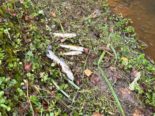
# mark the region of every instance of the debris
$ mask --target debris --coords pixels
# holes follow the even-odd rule
[[[91,70],[87,69],[85,71],[84,69],[84,74],[88,77],[90,77],[93,73]]]
[[[101,11],[98,9],[96,9],[91,15],[92,18],[95,18],[101,15]]]
[[[144,114],[142,113],[143,112],[138,109],[135,109],[135,110],[132,116],[144,116]]]
[[[121,88],[119,89],[123,97],[125,97],[131,94],[131,91],[127,88]]]
[[[84,47],[77,46],[71,45],[67,45],[61,44],[60,47],[69,49],[75,51],[79,51],[83,52],[84,51]]]
[[[92,84],[96,85],[95,86],[99,84],[100,81],[101,83],[101,81],[100,77],[96,74],[92,74],[91,79],[90,77],[90,82],[91,80]]]
[[[137,103],[134,98],[133,94],[132,94],[130,89],[128,88],[119,88],[119,90],[122,100],[126,101],[130,101],[129,102],[136,105]]]
[[[76,33],[54,33],[52,34],[56,37],[67,38],[73,38],[77,36]]]
[[[129,89],[133,91],[133,89],[134,91],[136,87],[140,85],[136,82],[140,79],[141,75],[140,71],[139,73],[138,71],[135,75],[135,79],[133,81],[129,86]]]
[[[53,11],[52,10],[50,14],[52,17],[56,17],[56,13]]]
[[[98,9],[96,9],[93,13],[88,16],[85,20],[87,20],[91,18],[96,18],[100,16],[101,15],[101,11]]]
[[[108,45],[103,44],[101,47],[98,48],[101,50],[110,52],[111,50]]]
[[[122,60],[122,64],[126,66],[127,64],[128,66],[128,61],[129,63],[128,58],[124,57],[122,57],[121,60]]]
[[[84,48],[84,53],[87,54],[91,51],[87,48]]]
[[[57,57],[49,48],[47,51],[47,54],[46,54],[48,58],[49,58],[55,62],[55,63],[60,64],[61,67],[63,72],[67,75],[68,79],[70,79],[72,82],[74,80],[74,76],[68,65],[62,60]]]
[[[63,53],[63,55],[67,55],[67,56],[71,55],[71,56],[83,54],[82,53],[81,51],[71,51],[69,52]]]
[[[28,72],[31,71],[32,67],[32,63],[25,63],[24,66],[24,70]]]
[[[95,112],[91,115],[94,116],[105,116],[103,115],[98,112]]]

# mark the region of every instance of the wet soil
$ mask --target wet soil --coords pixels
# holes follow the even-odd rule
[[[155,1],[153,0],[108,0],[110,5],[112,8],[114,12],[118,13],[122,13],[123,15],[124,16],[132,19],[133,23],[133,25],[135,28],[137,33],[137,37],[141,40],[147,44],[147,48],[144,50],[147,55],[148,56],[153,59],[155,60]]]

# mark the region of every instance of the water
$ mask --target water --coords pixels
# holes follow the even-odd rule
[[[137,33],[138,38],[147,44],[148,46],[145,50],[146,55],[155,60],[155,0],[109,0],[109,3],[112,8],[114,12],[118,13],[122,13],[122,15],[126,17],[131,18],[133,22],[133,26],[134,26]]]

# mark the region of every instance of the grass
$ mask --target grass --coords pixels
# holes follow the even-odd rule
[[[98,76],[93,78],[85,76],[83,72],[87,68],[92,70],[94,74],[99,75],[98,68],[98,60],[99,56],[104,49],[100,50],[105,46],[109,46],[110,49],[104,57],[103,62],[99,61],[100,67],[107,67],[103,65],[106,65],[115,67],[129,76],[133,69],[143,72],[141,78],[138,82],[139,86],[135,91],[143,103],[152,107],[154,107],[154,94],[155,89],[153,88],[155,80],[154,79],[155,66],[149,60],[145,59],[145,55],[139,52],[140,45],[138,45],[133,27],[129,26],[131,21],[122,17],[113,15],[110,10],[106,1],[100,0],[95,1],[93,0],[78,0],[80,1],[71,0],[64,2],[60,0],[46,1],[42,0],[38,1],[25,0],[20,2],[17,0],[11,0],[7,2],[4,1],[0,2],[0,50],[0,109],[1,115],[35,115],[68,115],[68,114],[77,116],[80,115],[91,115],[96,112],[107,115],[114,115],[118,114],[119,110],[124,114],[122,109],[116,97],[115,100],[108,90],[103,93],[96,79]],[[89,52],[76,57],[61,56],[61,54],[64,50],[59,47],[62,38],[56,38],[51,34],[55,32],[74,32],[79,35],[75,38],[65,40],[64,44],[71,44],[85,47],[89,49]],[[46,57],[46,50],[48,45],[52,45],[54,53],[62,58],[68,63],[74,74],[75,78],[75,82],[78,86],[68,83],[65,76],[62,72],[60,67]],[[51,14],[55,12],[55,16]],[[110,78],[108,74],[106,78]],[[119,104],[119,108],[117,108],[117,104]],[[127,114],[126,109],[123,110]],[[79,91],[76,88],[80,87]]]
[[[108,87],[112,94],[116,102],[116,103],[121,115],[124,116],[125,116],[125,113],[122,106],[116,93],[112,85],[108,79],[105,73],[101,67],[100,68],[100,64],[101,64],[105,54],[105,52],[103,52],[100,57],[98,63],[98,68],[100,72],[103,79],[104,81],[105,79],[105,81],[108,86]],[[117,59],[116,58],[116,60],[117,60]]]

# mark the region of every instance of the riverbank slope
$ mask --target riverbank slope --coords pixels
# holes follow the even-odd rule
[[[126,115],[140,115],[144,114],[151,115],[153,114],[153,107],[155,107],[155,83],[155,68],[154,64],[146,59],[144,54],[140,52],[141,46],[137,44],[134,28],[130,24],[129,20],[119,16],[114,15],[110,10],[107,1],[101,0],[77,0],[79,1],[71,0],[66,1],[56,0],[38,0],[27,0],[21,1],[11,0],[6,2],[0,2],[0,43],[1,47],[0,52],[0,84],[0,101],[1,99],[0,110],[2,115],[45,115],[71,115],[75,116],[82,115],[118,115],[124,111]],[[67,76],[62,72],[64,72],[60,65],[52,61],[46,56],[48,46],[51,45],[54,54],[63,59],[62,61],[66,62],[72,71],[75,78],[73,82],[67,80]],[[74,56],[67,56],[62,53],[67,52],[67,50],[61,47],[61,44],[79,46],[85,48],[82,54]],[[54,36],[54,33],[74,33],[77,35],[71,38],[58,37]],[[106,78],[110,82],[107,86]],[[119,112],[122,106],[123,111]],[[121,105],[117,103],[120,101]],[[114,94],[115,92],[118,97]]]

